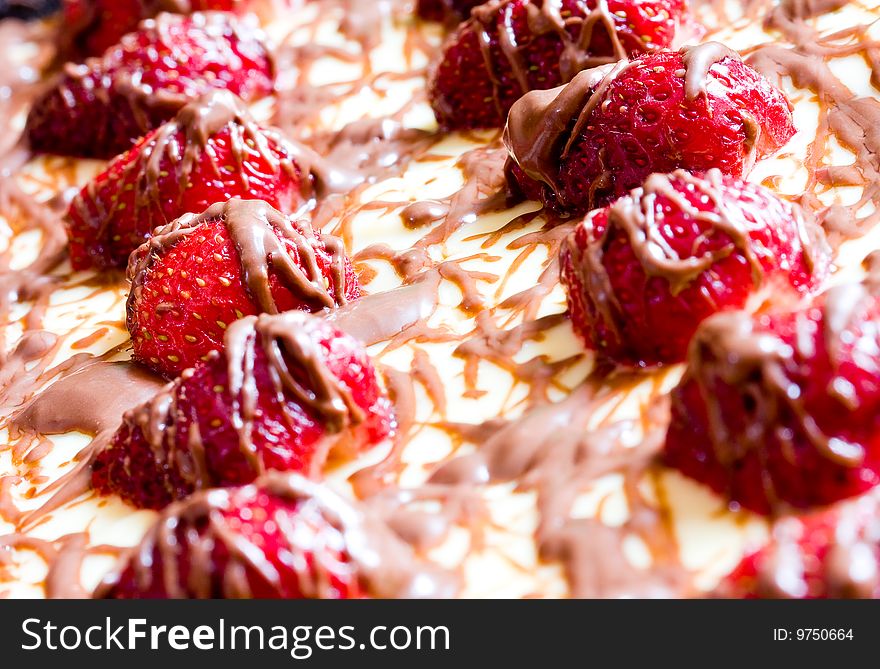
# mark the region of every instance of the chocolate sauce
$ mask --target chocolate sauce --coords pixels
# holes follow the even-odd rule
[[[264,393],[294,401],[281,400],[279,405],[292,425],[298,423],[298,411],[306,410],[324,429],[326,452],[343,431],[364,421],[367,415],[352,396],[352,389],[343,383],[326,364],[327,357],[321,348],[317,317],[300,311],[290,311],[274,315],[247,316],[229,325],[225,335],[223,353],[212,352],[213,359],[223,359],[227,369],[228,387],[218,391],[228,394],[231,406],[230,419],[238,437],[238,449],[257,475],[265,473],[265,466],[253,442],[254,421],[260,413],[259,396]],[[208,467],[205,451],[207,447],[198,428],[198,421],[184,412],[178,403],[182,387],[195,373],[190,368],[155,395],[126,413],[124,420],[132,430],[137,428],[152,451],[157,462],[175,470],[189,490],[207,489],[216,483],[214,472]],[[267,368],[269,383],[258,383],[255,360],[259,352]],[[185,444],[179,443],[177,432],[180,416],[189,416],[188,437]]]

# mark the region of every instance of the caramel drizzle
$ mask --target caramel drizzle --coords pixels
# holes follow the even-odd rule
[[[861,55],[871,69],[873,83],[880,82],[880,44],[866,35],[868,26],[854,26],[829,34],[820,34],[800,17],[817,15],[827,8],[836,9],[841,4],[832,0],[812,2],[788,2],[772,10],[764,19],[768,29],[779,31],[792,45],[768,44],[751,49],[746,62],[775,82],[789,76],[797,87],[811,90],[819,100],[820,108],[817,134],[807,154],[808,181],[803,193],[795,200],[820,221],[835,246],[845,240],[859,237],[871,230],[880,218],[880,101],[872,97],[858,97],[838,79],[829,66],[828,58]],[[835,203],[828,206],[819,197],[823,191],[842,186],[856,186],[864,189],[858,201],[850,205]],[[853,153],[856,160],[844,165],[823,165],[823,159],[829,152],[829,140],[833,137]],[[870,208],[869,213],[864,213],[867,204]]]

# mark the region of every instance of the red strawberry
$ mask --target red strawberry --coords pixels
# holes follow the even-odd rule
[[[418,0],[416,10],[419,17],[426,20],[452,23],[456,23],[465,19],[469,16],[472,9],[477,6],[483,4],[487,0]]]
[[[668,176],[654,173],[643,185],[606,208],[592,212],[561,246],[561,279],[566,288],[573,327],[590,347],[619,364],[643,366],[680,362],[699,323],[717,311],[744,308],[758,296],[776,299],[798,297],[818,287],[828,270],[828,254],[821,231],[815,226],[807,226],[788,205],[765,188],[722,175],[717,169],[699,177],[680,170]]]
[[[118,572],[105,579],[96,592],[97,597],[124,599],[159,598],[356,598],[364,595],[360,569],[349,550],[349,535],[357,529],[358,514],[332,493],[295,475],[277,475],[267,475],[256,484],[232,489],[203,491],[166,509],[138,547],[129,554]]]
[[[32,106],[27,123],[27,132],[31,147],[34,151],[88,157],[108,158],[125,151],[141,136],[172,117],[188,102],[212,89],[225,89],[247,100],[267,95],[272,91],[274,75],[272,61],[257,32],[226,13],[208,12],[186,16],[163,14],[143,22],[137,32],[126,35],[119,44],[109,49],[99,58],[91,58],[81,65],[67,64],[59,80]]]
[[[148,135],[129,151],[113,160],[106,169],[85,186],[71,204],[66,217],[72,265],[75,269],[125,267],[131,252],[148,239],[155,228],[165,225],[187,212],[200,212],[212,204],[237,196],[263,200],[286,213],[300,208],[311,186],[295,159],[295,149],[277,133],[258,126],[240,101],[227,91],[214,91],[185,106],[174,119]]]
[[[742,177],[750,171],[755,161],[774,153],[795,134],[789,103],[782,93],[725,46],[711,42],[699,46],[647,55],[635,60],[580,73],[568,86],[552,91],[529,93],[512,108],[505,132],[505,142],[517,167],[509,168],[526,196],[540,192],[543,203],[560,214],[581,214],[609,202],[641,184],[653,172],[668,173],[680,168],[697,173],[716,167],[729,176]]]
[[[92,479],[94,488],[104,494],[115,493],[138,508],[160,508],[203,488],[249,483],[266,470],[297,472],[319,479],[330,452],[347,457],[388,437],[395,425],[390,405],[367,353],[359,343],[318,317],[299,311],[290,311],[282,314],[245,317],[228,327],[223,353],[216,353],[183,374],[153,400],[127,413],[109,446],[95,457]]]
[[[63,0],[63,22],[61,30],[61,52],[70,60],[85,56],[99,55],[118,42],[124,35],[137,29],[138,25],[142,20],[154,17],[162,11],[181,14],[212,10],[244,13],[252,0]]]
[[[360,297],[358,281],[340,239],[314,233],[309,222],[288,218],[262,201],[235,199],[214,205],[200,215],[187,214],[165,228],[158,229],[155,236],[132,254],[129,272],[132,287],[127,304],[127,325],[132,338],[133,358],[169,378],[207,358],[210,351],[222,349],[226,327],[243,316],[294,310],[316,311],[340,305]]]
[[[723,597],[812,599],[817,598],[880,598],[880,519],[877,496],[872,494],[828,511],[801,518],[785,518],[775,524],[770,542],[759,550],[745,557],[718,588],[717,594]]]
[[[570,80],[584,68],[667,47],[671,44],[678,24],[687,12],[685,0],[604,0],[600,4],[595,0],[499,0],[474,8],[468,21],[462,24],[444,45],[443,53],[430,74],[429,91],[436,117],[442,127],[449,129],[502,127],[512,104],[527,91],[552,88]]]
[[[703,323],[692,340],[686,376],[673,393],[673,411],[665,447],[667,463],[729,498],[733,503],[760,513],[778,512],[790,507],[805,508],[827,504],[859,494],[880,483],[880,305],[877,282],[871,278],[865,282],[834,287],[822,295],[807,309],[752,317],[742,312],[719,313]]]

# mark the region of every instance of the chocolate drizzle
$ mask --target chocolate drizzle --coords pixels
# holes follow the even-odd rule
[[[614,327],[627,322],[604,262],[606,248],[617,232],[622,232],[647,278],[660,277],[668,282],[670,293],[674,296],[689,288],[694,281],[720,262],[738,252],[750,266],[753,287],[759,290],[765,283],[765,265],[773,251],[755,242],[751,236],[761,223],[748,219],[744,211],[728,205],[722,172],[714,168],[701,177],[696,177],[681,169],[669,175],[655,174],[649,176],[642,187],[617,200],[605,210],[605,226],[599,235],[590,240],[583,251],[571,236],[564,243],[565,252],[570,254],[581,281],[608,325]],[[707,226],[699,239],[709,242],[716,234],[727,237],[729,242],[701,252],[695,247],[691,256],[681,257],[667,241],[661,229],[664,225],[661,206],[656,201],[663,197],[689,218]],[[820,231],[804,221],[794,212],[784,211],[782,215],[788,215],[796,229],[786,229],[784,225],[772,224],[780,236],[790,238],[796,254],[802,254],[808,267],[812,268],[814,254],[825,254],[824,239]],[[679,191],[682,187],[696,194],[700,202],[708,203],[711,207],[702,209],[694,205]],[[584,225],[592,230],[592,216],[588,215]]]
[[[578,14],[566,8],[561,0],[539,0],[522,5],[511,0],[499,0],[474,7],[467,25],[476,32],[485,67],[494,91],[492,96],[499,118],[504,119],[508,114],[503,102],[510,94],[504,87],[509,86],[500,64],[496,64],[492,49],[493,44],[497,44],[504,60],[504,65],[511,71],[521,94],[532,89],[529,64],[523,54],[523,44],[547,35],[555,35],[561,44],[556,81],[568,83],[582,70],[619,61],[635,54],[653,51],[666,45],[633,39],[623,44],[618,29],[626,30],[626,18],[611,12],[606,0],[583,3]],[[593,48],[594,38],[601,32],[608,40],[611,53],[597,55]],[[441,106],[441,116],[454,119],[455,110],[446,107],[441,95],[435,102]],[[514,29],[514,13],[524,8],[527,19]],[[679,17],[667,16],[670,26],[670,38],[677,25]],[[525,26],[528,35],[518,35]]]
[[[135,216],[145,216],[151,220],[168,223],[165,213],[170,203],[179,208],[179,202],[186,190],[193,168],[197,162],[207,158],[217,178],[221,178],[221,170],[208,146],[209,139],[231,124],[229,139],[233,158],[239,167],[253,150],[257,152],[263,164],[269,165],[276,175],[285,172],[294,179],[299,174],[308,175],[293,160],[296,149],[275,131],[259,127],[241,100],[226,90],[210,92],[184,106],[172,121],[163,124],[139,150],[142,160],[123,162],[119,182],[135,182],[136,196],[134,200]],[[115,212],[92,208],[100,200],[97,196],[98,180],[89,180],[86,190],[77,194],[70,206],[82,220],[90,222],[99,238]],[[169,203],[160,197],[159,182],[166,175],[162,172],[164,164],[174,165],[178,183],[177,202]],[[246,189],[248,184],[248,174],[239,168],[237,175]],[[146,169],[138,173],[136,179],[131,178],[132,171],[140,170],[145,160]],[[177,134],[183,134],[183,141],[177,142]],[[303,192],[309,191],[307,181],[303,186]]]
[[[474,454],[456,457],[439,468],[432,476],[431,483],[459,486],[469,486],[515,480],[521,489],[534,489],[538,492],[539,526],[536,534],[542,558],[564,562],[574,597],[667,597],[680,593],[687,583],[687,576],[679,564],[673,538],[662,518],[662,511],[649,504],[637,489],[662,443],[663,430],[648,428],[634,421],[608,422],[597,428],[590,427],[595,412],[612,394],[600,384],[601,374],[579,386],[563,402],[542,404],[515,419],[481,427],[449,425],[481,443]],[[578,494],[607,473],[624,473],[631,509],[625,528],[609,528],[597,520],[573,518],[571,507]],[[649,545],[655,562],[648,571],[633,567],[623,552],[621,538],[631,533]],[[644,425],[650,425],[662,407],[645,406]],[[619,389],[636,382],[639,378],[622,376],[611,383]]]
[[[779,9],[767,17],[768,26],[781,32],[794,45],[767,44],[754,49],[746,61],[772,81],[779,81],[787,75],[797,87],[811,90],[820,102],[818,132],[809,149],[806,166],[809,176],[805,191],[796,199],[802,206],[817,217],[835,243],[863,235],[880,220],[880,120],[880,101],[873,97],[859,97],[840,81],[828,64],[830,58],[861,54],[871,68],[873,81],[877,82],[880,62],[872,58],[872,43],[865,33],[866,26],[857,26],[838,32],[823,35],[785,11]],[[827,206],[819,196],[826,189],[841,186],[862,186],[863,193],[856,203],[844,205],[837,202]],[[832,136],[854,153],[855,160],[844,158],[844,165],[826,165],[822,159],[829,152],[829,140]],[[874,210],[864,214],[865,205],[871,205]]]
[[[315,326],[313,318],[301,312],[286,312],[280,315],[241,319],[230,326],[226,339],[226,348],[231,394],[238,398],[237,413],[232,416],[240,431],[247,432],[256,410],[256,382],[252,376],[254,347],[260,345],[267,357],[275,390],[295,398],[318,417],[329,432],[334,433],[363,421],[367,417],[354,400],[349,389],[326,367],[318,343],[311,332]],[[309,387],[302,386],[292,368],[302,370],[309,382]]]
[[[163,13],[140,24],[138,31],[124,36],[101,56],[89,58],[83,63],[65,62],[46,95],[31,109],[27,128],[32,148],[42,152],[53,152],[52,136],[43,134],[44,126],[52,124],[51,114],[59,114],[77,103],[99,127],[83,129],[81,135],[68,140],[67,148],[73,155],[109,158],[128,149],[137,139],[172,117],[186,104],[207,91],[228,88],[249,99],[270,93],[274,78],[274,65],[261,40],[261,34],[245,21],[239,21],[228,12],[197,12],[186,17],[175,14]],[[173,61],[178,56],[168,43],[185,23],[199,30],[206,42],[190,41],[192,53],[186,55],[194,64],[204,60],[204,68],[216,67],[220,62],[225,67],[250,68],[239,74],[239,80],[223,81],[211,69],[203,74],[188,70],[180,63],[179,76],[157,81],[142,72],[143,63],[132,62],[130,55],[147,49],[146,55]],[[251,59],[255,64],[244,63],[243,58]]]

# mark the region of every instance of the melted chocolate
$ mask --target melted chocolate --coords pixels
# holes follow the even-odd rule
[[[89,58],[83,63],[66,62],[61,68],[65,78],[73,87],[84,87],[88,90],[93,87],[88,81],[96,76],[101,78],[105,87],[126,102],[130,108],[130,115],[142,135],[156,127],[156,117],[169,118],[191,101],[192,95],[185,92],[180,92],[167,88],[157,89],[141,80],[140,73],[127,67],[119,67],[120,46],[109,48],[103,56]],[[253,49],[255,44],[259,45],[251,28],[230,18],[228,12],[195,12],[190,19],[194,25],[203,29],[208,36],[232,30],[238,40],[248,48]],[[168,31],[182,20],[179,15],[172,13],[162,13],[154,18],[147,19],[140,25],[139,29],[154,29],[161,34]],[[64,84],[60,95],[74,100],[74,93]],[[135,39],[130,33],[121,40]],[[107,69],[106,59],[114,66]]]
[[[711,268],[735,252],[740,254],[750,266],[754,288],[764,285],[764,260],[756,252],[756,247],[749,237],[754,224],[738,211],[725,206],[725,197],[719,189],[724,175],[714,168],[698,179],[682,169],[669,175],[655,174],[649,176],[642,187],[619,199],[607,208],[607,220],[603,232],[582,251],[570,236],[564,243],[580,273],[581,281],[601,311],[605,322],[615,327],[626,320],[619,304],[604,262],[604,255],[609,241],[618,230],[624,234],[633,253],[647,277],[660,277],[667,280],[672,296],[680,293]],[[728,243],[701,254],[682,258],[666,243],[660,230],[662,222],[656,202],[658,196],[667,199],[694,220],[707,225],[705,239],[719,233],[730,239]],[[825,253],[824,237],[820,230],[796,217],[802,229],[794,241],[802,244],[795,252],[803,253],[807,265],[812,266],[813,253]],[[699,194],[702,201],[712,203],[712,210],[704,211],[692,205],[676,189],[671,180],[679,181]]]
[[[45,435],[60,434],[74,430],[96,435],[107,430],[115,431],[124,413],[152,396],[164,385],[163,381],[146,370],[126,362],[103,362],[99,360],[91,360],[77,371],[63,376],[42,392],[13,416],[9,426],[22,433],[37,433]]]
[[[597,1],[586,16],[573,15],[565,9],[561,0],[544,0],[526,4],[526,26],[531,39],[555,33],[562,45],[558,65],[562,83],[569,82],[582,70],[626,59],[628,54],[618,35],[614,17],[605,1]],[[507,113],[501,102],[508,94],[503,87],[507,85],[494,60],[491,49],[493,34],[497,34],[497,44],[521,91],[529,91],[532,87],[529,82],[529,66],[522,54],[522,48],[515,38],[506,8],[514,0],[502,0],[479,5],[472,10],[469,24],[476,29],[484,63],[494,88],[493,100],[501,118],[505,118]],[[599,30],[609,38],[612,54],[600,56],[591,51],[591,43]],[[656,50],[658,46],[645,42],[642,47],[645,52]],[[454,116],[454,110],[445,110],[445,116]],[[499,22],[503,24],[503,29],[498,29]]]
[[[842,466],[858,466],[864,458],[864,446],[837,434],[825,434],[804,405],[803,374],[800,361],[814,356],[817,344],[823,346],[833,364],[867,310],[872,308],[877,289],[876,281],[870,278],[864,282],[838,285],[826,291],[816,308],[822,310],[824,330],[817,341],[813,332],[815,322],[804,312],[795,319],[796,334],[792,345],[745,312],[720,313],[705,321],[691,342],[686,380],[695,380],[707,409],[709,434],[719,462],[734,468],[748,451],[763,451],[769,441],[779,441],[784,451],[793,449],[795,436],[776,429],[790,419],[797,421],[799,433],[824,457]],[[722,408],[717,398],[716,387],[718,383],[737,388],[757,406],[749,412],[749,424],[730,427],[722,415]],[[831,382],[826,392],[845,407],[856,401],[846,383]],[[768,499],[775,498],[770,480],[766,482]]]

